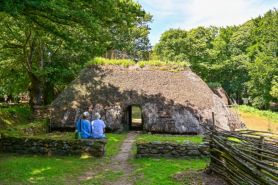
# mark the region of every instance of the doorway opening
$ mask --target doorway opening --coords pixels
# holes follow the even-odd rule
[[[140,107],[141,106],[133,105],[129,107],[127,111],[128,119],[129,130],[143,130],[143,126],[142,111]]]

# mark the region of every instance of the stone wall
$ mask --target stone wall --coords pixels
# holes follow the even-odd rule
[[[42,139],[22,137],[19,138],[15,137],[3,136],[3,134],[0,138],[0,152],[9,153],[30,154],[49,155],[47,156],[56,155],[68,156],[75,155],[79,155],[86,154],[90,156],[100,157],[104,156],[105,152],[105,146],[107,141],[105,139],[97,140],[90,139],[76,140],[62,140],[46,139]]]
[[[50,117],[50,116],[52,109],[50,106],[34,106],[33,109],[34,107],[33,114],[33,118],[36,119],[49,119]]]
[[[200,144],[192,143],[190,142],[181,144],[175,143],[163,142],[151,142],[147,143],[136,143],[137,151],[136,157],[173,157],[177,158],[182,157],[197,157],[204,156],[209,154],[209,147],[208,143],[204,143]]]

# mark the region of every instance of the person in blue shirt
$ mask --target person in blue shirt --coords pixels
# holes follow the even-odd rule
[[[92,124],[92,134],[93,132],[92,136],[93,138],[98,139],[105,138],[105,133],[104,135],[106,124],[105,126],[104,122],[100,119],[101,117],[99,113],[96,113],[95,116],[95,120],[93,120],[91,124]]]
[[[92,138],[92,129],[89,119],[90,114],[88,112],[84,112],[81,116],[81,117],[76,123],[76,127],[78,132],[80,133],[81,139],[85,139]]]

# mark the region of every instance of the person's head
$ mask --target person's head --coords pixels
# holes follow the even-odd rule
[[[97,111],[95,114],[95,119],[100,119],[101,117],[99,113]]]
[[[90,115],[89,112],[88,113],[87,111],[82,114],[82,119],[88,119]]]

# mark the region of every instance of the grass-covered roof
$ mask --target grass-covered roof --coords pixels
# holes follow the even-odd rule
[[[144,61],[140,61],[136,63],[135,61],[128,59],[109,59],[97,57],[87,63],[88,66],[95,65],[114,65],[126,67],[135,66],[137,66],[141,68],[148,67],[154,67],[157,69],[173,71],[180,71],[184,70],[190,66],[191,65],[187,62],[180,62],[166,61],[154,60]]]

